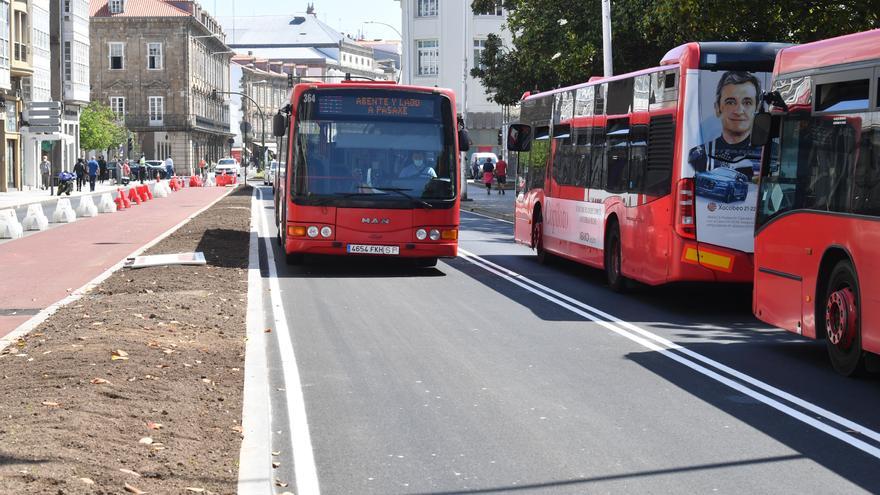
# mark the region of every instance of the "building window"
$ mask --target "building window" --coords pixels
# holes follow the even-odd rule
[[[477,12],[475,12],[475,15],[480,16],[502,16],[503,14],[502,4],[501,0],[496,0],[496,4],[494,8],[489,9]]]
[[[417,40],[418,74],[419,76],[439,75],[439,44],[438,40]]]
[[[125,97],[111,96],[110,99],[110,105],[111,109],[114,113],[118,119],[123,119],[125,115]]]
[[[485,49],[486,45],[486,39],[473,39],[473,67],[476,69],[484,69],[483,65],[481,64],[481,60],[482,54]]]
[[[14,60],[21,62],[28,62],[29,58],[28,54],[30,45],[30,30],[28,13],[23,11],[13,11],[15,21],[14,30]]]
[[[438,0],[417,0],[417,17],[423,17],[438,16]]]
[[[124,44],[119,42],[110,42],[109,45],[109,60],[110,64],[109,68],[112,70],[120,70],[124,69]]]
[[[111,14],[119,14],[123,12],[123,0],[109,0],[109,9]]]
[[[71,81],[72,76],[71,43],[68,41],[64,41],[64,81]]]
[[[151,70],[163,70],[162,47],[162,43],[148,43],[147,46],[148,57],[147,58],[147,68]]]
[[[164,116],[164,97],[158,96],[149,96],[149,125],[162,125]]]
[[[66,13],[70,13],[70,0],[64,0],[64,12]]]
[[[10,3],[6,0],[0,0],[0,69],[2,69],[2,83],[9,86],[10,50]]]

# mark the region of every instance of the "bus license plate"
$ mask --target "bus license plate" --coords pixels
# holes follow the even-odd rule
[[[399,246],[364,245],[354,244],[349,244],[347,247],[347,252],[354,254],[367,254],[390,255],[399,255]]]

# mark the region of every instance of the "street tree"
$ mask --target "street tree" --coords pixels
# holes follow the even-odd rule
[[[106,150],[126,142],[126,130],[118,121],[110,107],[94,100],[82,111],[80,122],[80,141],[82,149],[93,150]]]
[[[721,41],[776,41],[801,43],[880,27],[880,11],[864,0],[840,0],[836,2],[805,2],[801,0],[780,0],[773,2],[758,0],[725,1],[713,0],[615,0],[612,4],[613,65],[616,74],[656,65],[666,51],[683,43],[702,40]],[[508,17],[504,28],[510,32],[513,46],[503,47],[499,36],[489,35],[479,68],[472,69],[471,74],[480,79],[493,101],[503,105],[516,103],[525,91],[551,89],[586,81],[592,76],[603,75],[601,9],[601,0],[501,0]],[[472,0],[473,11],[482,11],[494,7],[496,0]]]

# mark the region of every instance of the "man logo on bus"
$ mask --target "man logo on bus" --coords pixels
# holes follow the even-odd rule
[[[363,217],[361,221],[362,221],[363,224],[390,224],[390,219],[386,218],[381,219],[377,218],[371,218]]]
[[[696,172],[704,172],[720,167],[734,169],[750,178],[755,174],[755,166],[760,162],[761,147],[750,145],[750,136],[758,101],[761,94],[761,85],[757,78],[751,73],[739,71],[729,71],[722,74],[718,82],[715,93],[714,112],[721,125],[721,135],[690,150],[688,160]]]
[[[717,204],[714,202],[709,202],[707,205],[707,209],[711,212],[712,212],[716,211],[717,207]]]

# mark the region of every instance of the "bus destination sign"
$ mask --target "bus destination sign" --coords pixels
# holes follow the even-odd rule
[[[322,95],[318,94],[318,113],[323,116],[354,116],[408,118],[431,118],[435,117],[435,100],[409,97],[400,97],[341,95]]]

